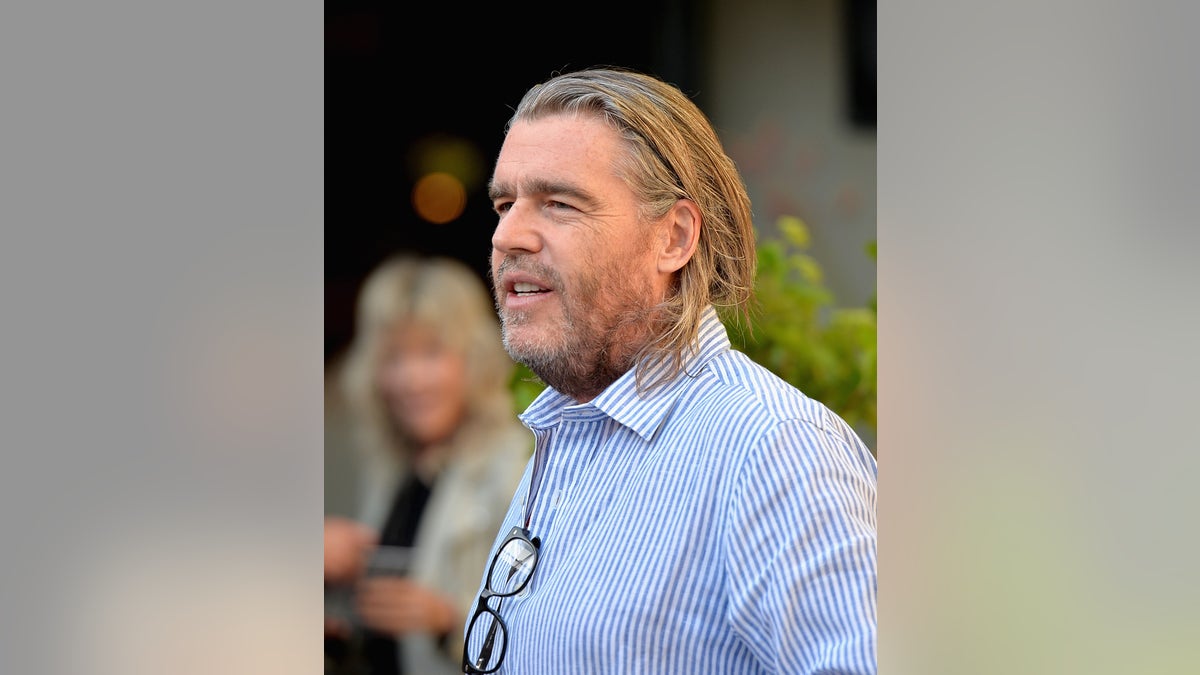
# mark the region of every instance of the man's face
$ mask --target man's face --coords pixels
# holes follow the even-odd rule
[[[616,172],[623,151],[617,132],[594,118],[561,115],[513,125],[504,141],[493,175],[493,204],[500,218],[493,237],[492,269],[498,309],[503,324],[505,345],[514,359],[525,363],[548,384],[580,401],[590,400],[630,367],[635,353],[652,336],[646,312],[664,297],[670,275],[658,271],[655,249],[661,242],[661,227],[640,221],[635,193]]]

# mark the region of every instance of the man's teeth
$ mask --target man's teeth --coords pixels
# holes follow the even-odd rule
[[[514,284],[513,291],[518,294],[539,292],[545,289],[533,284],[524,282],[519,282]]]

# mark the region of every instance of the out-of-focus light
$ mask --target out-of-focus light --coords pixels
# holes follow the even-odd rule
[[[485,182],[487,169],[481,151],[474,142],[445,132],[435,132],[426,135],[413,143],[408,152],[407,161],[409,171],[411,176],[423,176],[436,172],[444,172],[456,177],[467,190],[475,190]]]
[[[463,213],[466,203],[466,191],[461,181],[453,175],[443,172],[434,172],[425,175],[416,182],[412,195],[412,203],[417,214],[425,220],[435,224],[444,224],[457,218]]]

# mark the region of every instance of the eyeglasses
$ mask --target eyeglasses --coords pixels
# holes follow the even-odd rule
[[[504,659],[508,644],[508,627],[498,613],[503,599],[520,593],[528,584],[536,568],[541,543],[539,538],[530,538],[528,530],[515,526],[510,531],[490,564],[484,590],[480,594],[475,611],[468,625],[462,663],[462,672],[472,674],[488,674],[498,670]],[[495,611],[487,605],[490,598],[499,598]]]

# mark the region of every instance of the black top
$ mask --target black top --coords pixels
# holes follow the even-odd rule
[[[361,654],[355,657],[352,645],[326,642],[327,661],[335,661],[335,673],[350,675],[404,675],[400,662],[400,644],[389,634],[363,629],[361,637]],[[394,498],[391,509],[379,536],[379,546],[384,547],[411,547],[432,488],[413,474],[399,486]],[[386,573],[403,573],[400,569]],[[379,574],[384,572],[376,571],[367,573]]]

